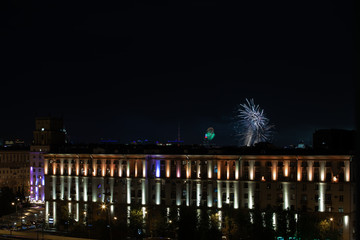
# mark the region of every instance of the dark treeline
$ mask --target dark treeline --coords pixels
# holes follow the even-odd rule
[[[233,209],[225,207],[220,211],[215,209],[188,207],[172,208],[168,208],[160,206],[148,206],[145,211],[139,206],[132,206],[130,212],[126,206],[116,205],[114,215],[110,219],[108,208],[102,210],[99,204],[94,204],[81,214],[78,222],[75,221],[73,217],[69,212],[66,203],[59,203],[58,208],[60,214],[57,224],[57,229],[72,236],[87,237],[98,239],[119,239],[142,239],[148,237],[165,237],[173,239],[186,240],[213,240],[221,239],[224,235],[228,240],[237,239],[275,239],[280,236],[286,239],[292,238],[296,236],[303,240],[312,239],[330,239],[335,240],[340,239],[341,234],[336,226],[330,220],[315,213],[299,212],[277,208],[269,208],[263,211],[258,210],[240,209]]]
[[[18,208],[29,207],[30,205],[27,199],[26,200],[24,189],[21,189],[21,190],[17,192],[13,192],[12,188],[7,187],[4,187],[0,188],[0,217],[12,213],[16,211],[16,207],[15,204],[16,204]]]

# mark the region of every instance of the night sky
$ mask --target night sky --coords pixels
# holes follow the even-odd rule
[[[98,142],[101,138],[116,139],[123,143],[138,139],[144,139],[164,141],[176,139],[180,122],[181,138],[187,144],[201,143],[207,127],[214,127],[216,135],[214,142],[219,145],[237,145],[233,130],[232,119],[237,105],[252,97],[264,110],[266,115],[275,126],[274,144],[279,146],[295,144],[302,140],[312,145],[312,134],[316,129],[331,128],[355,129],[355,88],[353,80],[353,10],[351,1],[235,1],[240,3],[232,6],[230,1],[116,1],[121,3],[106,3],[99,1],[18,1],[1,1],[0,11],[2,43],[1,58],[6,61],[1,66],[1,115],[0,138],[19,137],[31,142],[35,116],[62,116],[70,137],[75,143]]]

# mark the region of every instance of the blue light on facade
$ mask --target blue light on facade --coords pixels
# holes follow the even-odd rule
[[[156,160],[156,177],[159,178],[160,176],[160,160]]]

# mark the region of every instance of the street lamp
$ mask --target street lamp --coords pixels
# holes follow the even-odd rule
[[[330,219],[332,231],[334,231],[334,220],[332,216]]]
[[[111,224],[110,219],[110,207],[109,207],[107,212],[108,218],[109,232],[110,236],[110,240],[112,240]],[[108,207],[106,205],[104,202],[101,206],[101,209],[104,210]]]

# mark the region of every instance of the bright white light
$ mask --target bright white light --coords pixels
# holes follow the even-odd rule
[[[349,221],[349,217],[350,216],[346,215],[344,217],[344,226],[347,227],[348,227]]]

